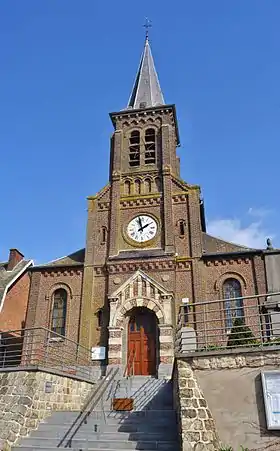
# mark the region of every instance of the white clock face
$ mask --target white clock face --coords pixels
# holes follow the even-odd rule
[[[143,243],[148,241],[154,238],[157,232],[157,224],[155,220],[151,217],[146,215],[139,215],[131,220],[127,227],[127,233],[129,238],[139,243]]]

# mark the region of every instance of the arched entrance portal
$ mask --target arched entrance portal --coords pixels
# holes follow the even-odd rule
[[[155,376],[157,369],[158,330],[158,327],[156,315],[151,311],[146,308],[134,308],[130,313],[130,318],[128,324],[128,347],[127,358],[128,374],[141,375],[150,375]]]

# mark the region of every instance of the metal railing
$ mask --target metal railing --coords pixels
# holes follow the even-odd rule
[[[225,349],[247,347],[266,348],[273,345],[280,345],[280,292],[275,293],[271,293],[201,302],[196,302],[192,304],[185,304],[180,307],[177,328],[177,351],[186,353],[200,351],[227,350]]]
[[[125,377],[134,376],[135,370],[135,361],[136,351],[137,350],[133,349],[129,352],[126,365],[123,373],[123,377]]]
[[[29,367],[40,366],[55,371],[59,371],[68,375],[74,375],[83,378],[92,379],[92,367],[91,350],[84,347],[72,340],[43,327],[25,329],[0,332],[0,368],[13,367]]]
[[[79,414],[76,419],[62,438],[57,447],[72,448],[72,440],[73,440],[83,424],[87,424],[88,419],[90,415],[95,415],[96,424],[94,424],[94,432],[102,433],[104,426],[106,422],[106,414],[104,408],[104,396],[114,382],[119,370],[118,368],[112,368],[109,372],[106,377],[101,380],[94,389],[91,395],[85,405],[83,409]],[[101,401],[101,409],[99,412],[95,410],[99,403]],[[101,413],[101,418],[99,418],[99,413]]]

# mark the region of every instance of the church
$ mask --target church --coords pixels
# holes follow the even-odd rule
[[[129,366],[133,360],[134,374],[160,376],[170,374],[174,357],[174,341],[181,305],[195,307],[198,302],[229,298],[239,298],[238,308],[246,312],[246,299],[241,303],[240,298],[268,292],[265,259],[265,250],[251,249],[207,235],[204,208],[199,186],[190,184],[181,177],[179,156],[175,152],[180,143],[179,128],[175,105],[165,103],[152,55],[150,43],[147,36],[136,79],[127,106],[123,110],[110,113],[113,129],[110,146],[110,174],[108,182],[97,194],[88,196],[88,216],[85,248],[51,262],[30,268],[31,282],[26,323],[26,328],[43,327],[52,330],[58,346],[63,346],[63,336],[87,348],[100,351],[98,364],[104,367],[112,365]],[[231,320],[230,315],[221,315],[221,323],[225,332]]]

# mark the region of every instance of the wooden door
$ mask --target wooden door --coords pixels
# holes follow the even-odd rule
[[[146,310],[137,309],[131,316],[128,327],[128,373],[136,375],[155,375],[156,371],[156,338],[157,324],[155,316],[153,313]]]

